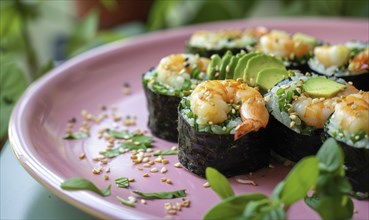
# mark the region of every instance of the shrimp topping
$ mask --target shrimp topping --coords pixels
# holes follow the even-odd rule
[[[348,68],[349,71],[355,74],[358,74],[366,72],[369,70],[369,48],[366,49],[362,51],[358,54],[351,60],[349,65]]]
[[[204,82],[198,85],[193,92],[190,97],[191,108],[192,112],[198,116],[197,122],[200,124],[206,124],[210,122],[216,124],[224,122],[228,117],[231,108],[229,104],[236,104],[241,102],[240,111],[242,122],[243,123],[235,128],[235,140],[252,131],[257,131],[261,128],[265,128],[269,119],[269,114],[265,106],[264,100],[260,93],[256,89],[249,87],[244,83],[233,80],[225,80],[221,81],[215,80]]]
[[[362,130],[364,130],[367,135],[369,135],[369,92],[361,92],[354,94],[350,95],[342,99],[342,102],[338,103],[335,107],[335,111],[332,118],[338,126],[340,128],[346,132],[351,136]]]
[[[344,90],[340,92],[335,96],[331,98],[314,98],[308,97],[303,95],[297,98],[292,104],[293,109],[298,115],[307,125],[312,126],[318,128],[323,128],[325,123],[333,112],[335,103],[340,102],[340,97],[359,92],[353,85],[347,84],[347,86]]]
[[[336,45],[332,46],[326,45],[322,45],[324,46],[316,47],[314,50],[314,54],[318,61],[326,67],[335,66],[339,67],[344,65],[349,61],[350,55],[350,49],[343,45]]]
[[[312,49],[314,45],[311,44],[303,40],[291,38],[286,32],[280,31],[272,31],[268,34],[264,35],[260,38],[259,46],[259,50],[265,53],[271,54],[279,57],[286,58],[302,57],[309,53]]]
[[[175,54],[162,58],[157,68],[157,74],[158,72],[157,80],[162,83],[166,84],[176,89],[181,89],[185,81],[191,79],[191,71],[196,67],[202,72],[206,72],[207,67],[209,63],[209,59],[205,58],[201,58],[195,55],[187,54]]]

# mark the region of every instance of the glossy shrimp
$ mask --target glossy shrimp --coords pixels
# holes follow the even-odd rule
[[[299,118],[303,121],[308,125],[318,128],[323,128],[325,123],[333,112],[335,103],[339,102],[340,98],[347,95],[359,92],[353,85],[347,84],[347,88],[335,95],[335,97],[329,98],[313,98],[305,96],[301,96],[295,100],[292,104],[293,110],[298,114]]]
[[[259,46],[258,46],[260,51],[280,57],[285,58],[302,57],[307,54],[312,50],[312,45],[302,40],[296,39],[291,38],[286,32],[278,31],[273,31],[268,34],[264,35],[260,38]]]
[[[369,92],[362,92],[350,95],[342,99],[342,101],[335,106],[335,111],[331,119],[334,120],[338,126],[338,127],[352,135],[355,134],[361,130],[364,130],[367,135],[369,135]]]
[[[191,72],[196,66],[202,72],[206,72],[206,69],[209,63],[209,59],[205,58],[201,58],[195,55],[187,54],[175,54],[162,58],[157,68],[158,77],[157,75],[158,81],[166,84],[176,89],[181,89],[183,84],[185,80],[189,80],[191,77]]]
[[[362,51],[353,58],[350,62],[348,68],[350,72],[356,74],[363,73],[369,71],[369,48],[366,49]]]
[[[198,120],[200,124],[214,123],[215,124],[224,122],[226,120],[231,109],[229,103],[233,103],[235,104],[241,102],[240,111],[240,115],[243,123],[235,128],[235,140],[252,131],[257,131],[261,128],[265,128],[269,119],[269,114],[265,106],[263,98],[259,92],[253,88],[249,87],[245,84],[232,80],[226,80],[220,81],[214,80],[204,82],[198,85],[191,95],[190,98],[191,108],[192,112],[198,116]]]
[[[327,45],[323,45],[323,46],[316,47],[314,50],[314,55],[318,61],[326,67],[334,66],[338,66],[339,67],[345,64],[349,61],[350,53],[350,49],[343,45],[335,45],[331,46]]]

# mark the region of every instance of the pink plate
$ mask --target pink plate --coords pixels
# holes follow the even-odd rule
[[[132,39],[111,44],[95,49],[74,58],[57,68],[30,86],[18,103],[12,115],[9,131],[10,141],[16,156],[25,169],[37,180],[59,197],[88,213],[99,218],[126,219],[156,219],[165,217],[164,203],[181,201],[179,199],[149,201],[145,204],[137,203],[136,209],[122,205],[116,199],[117,195],[124,198],[132,195],[131,190],[149,192],[172,191],[186,188],[191,204],[191,208],[185,208],[173,218],[200,219],[206,211],[220,200],[210,188],[203,188],[205,180],[194,175],[183,169],[172,167],[178,160],[176,156],[164,156],[171,161],[166,166],[169,170],[167,174],[150,173],[148,168],[143,171],[137,170],[131,161],[129,152],[111,160],[105,166],[91,159],[98,156],[100,151],[106,148],[106,141],[97,138],[98,130],[103,127],[112,127],[113,121],[109,118],[99,125],[91,124],[91,138],[71,141],[62,140],[67,121],[76,116],[78,126],[82,123],[81,110],[85,109],[95,115],[99,113],[101,105],[114,106],[123,117],[128,115],[137,116],[137,125],[128,129],[146,129],[147,115],[146,103],[141,83],[141,74],[159,62],[160,58],[169,54],[183,52],[185,42],[193,31],[202,29],[243,28],[262,25],[270,28],[281,29],[290,32],[301,32],[313,35],[325,41],[336,43],[354,39],[359,40],[369,40],[369,21],[359,20],[325,19],[290,19],[256,20],[243,20],[231,22],[213,23],[154,33]],[[245,176],[241,178],[252,178],[259,186],[237,184],[235,177],[230,179],[236,194],[258,192],[270,194],[275,185],[284,178],[290,169],[276,163],[274,168],[266,168],[255,173],[251,176]],[[69,177],[83,177],[92,181],[101,188],[112,184],[112,195],[105,198],[87,191],[65,191],[60,188],[60,184]],[[309,209],[304,203],[300,202],[289,210],[288,214],[290,219],[317,219],[318,215]],[[355,201],[355,207],[358,212],[353,218],[369,219],[368,202]],[[113,179],[124,176],[136,179],[129,189],[116,188]],[[104,174],[95,175],[90,171],[97,166],[110,167],[109,180],[104,180]],[[168,149],[174,144],[156,138],[155,149]],[[124,83],[129,83],[133,92],[129,95],[124,95],[121,90]],[[172,185],[160,182],[160,177],[166,177],[174,181]],[[85,153],[86,159],[79,159],[80,153]],[[142,177],[144,172],[149,172],[151,177]],[[124,124],[120,121],[116,124],[122,129]],[[163,165],[154,165],[160,170]]]

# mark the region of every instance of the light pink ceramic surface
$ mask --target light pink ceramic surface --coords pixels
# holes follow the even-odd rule
[[[97,217],[119,219],[117,218],[130,219],[134,218],[151,219],[165,217],[164,202],[174,202],[180,199],[150,201],[145,205],[138,203],[136,209],[121,205],[116,199],[117,195],[126,198],[131,195],[130,190],[137,190],[147,192],[174,191],[185,188],[192,203],[190,208],[185,208],[173,218],[200,219],[206,211],[220,200],[210,188],[206,189],[202,186],[206,181],[182,169],[173,168],[173,164],[178,161],[176,156],[166,156],[170,159],[169,170],[167,174],[156,173],[147,178],[142,177],[143,172],[134,168],[127,153],[112,160],[107,166],[111,167],[110,181],[103,180],[103,175],[93,175],[90,170],[100,164],[91,161],[106,145],[94,135],[86,140],[67,141],[62,139],[66,123],[71,117],[76,117],[79,124],[82,120],[80,113],[83,108],[97,115],[100,110],[100,105],[116,106],[121,115],[137,115],[139,124],[131,129],[146,129],[147,117],[146,103],[140,79],[143,72],[158,63],[161,57],[174,53],[181,53],[184,49],[184,43],[193,31],[202,29],[243,28],[261,25],[290,32],[301,32],[313,35],[325,41],[337,43],[353,39],[369,40],[369,21],[357,20],[325,19],[291,19],[255,20],[244,20],[232,22],[214,23],[155,33],[112,44],[90,51],[67,62],[54,70],[30,86],[18,103],[12,115],[9,132],[11,142],[16,156],[27,171],[42,184],[62,199]],[[274,169],[266,168],[253,174],[252,178],[259,186],[244,185],[237,183],[234,177],[230,179],[236,194],[258,192],[270,194],[275,185],[285,177],[290,169],[276,163]],[[112,196],[105,198],[87,191],[64,191],[59,187],[62,181],[71,177],[83,177],[91,180],[100,188],[112,183]],[[319,217],[304,204],[300,202],[289,210],[288,214],[290,219],[315,219]],[[355,201],[355,208],[359,212],[353,216],[358,219],[369,219],[368,202]],[[132,183],[130,189],[116,188],[113,179],[123,176],[136,178],[136,182]],[[175,144],[156,139],[155,149],[167,149]],[[132,86],[132,95],[122,95],[121,88],[126,81]],[[91,133],[95,135],[100,127],[111,127],[112,121],[105,121],[100,125],[92,127]],[[174,184],[170,185],[160,182],[162,176],[171,178]],[[78,159],[81,153],[86,153],[87,160]]]

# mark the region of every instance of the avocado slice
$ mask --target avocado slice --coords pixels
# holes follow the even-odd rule
[[[248,61],[254,57],[259,55],[259,53],[250,53],[243,56],[239,59],[234,71],[234,74],[233,79],[237,80],[239,78],[243,79],[243,74],[246,67],[248,63]]]
[[[234,74],[234,70],[238,62],[239,58],[237,56],[233,56],[230,61],[228,65],[229,67],[229,71],[227,72],[226,70],[226,74],[225,79],[233,79]]]
[[[262,90],[267,91],[270,89],[279,82],[288,77],[289,75],[287,70],[279,68],[271,67],[273,68],[267,68],[260,70],[258,74],[257,75],[256,81],[256,85],[260,87]]]
[[[314,77],[305,81],[303,85],[302,86],[303,91],[304,91],[309,95],[316,98],[325,97],[323,98],[328,98],[332,97],[345,88],[346,86],[335,81],[328,79],[324,77]]]
[[[260,70],[267,68],[277,68],[281,69],[286,70],[284,65],[282,61],[274,57],[268,55],[262,54],[259,55],[251,58],[248,62],[243,74],[243,79],[251,86],[255,86],[256,82],[257,74],[258,74]]]
[[[222,79],[221,80],[225,79],[226,75],[226,67],[229,65],[230,61],[233,56],[232,52],[228,50],[222,58],[222,61],[220,65],[219,75],[218,79]]]
[[[219,69],[222,61],[219,55],[217,54],[215,54],[211,56],[211,61],[207,69],[207,74],[210,80],[217,79],[218,79],[218,76],[216,76],[217,72],[219,75]]]

